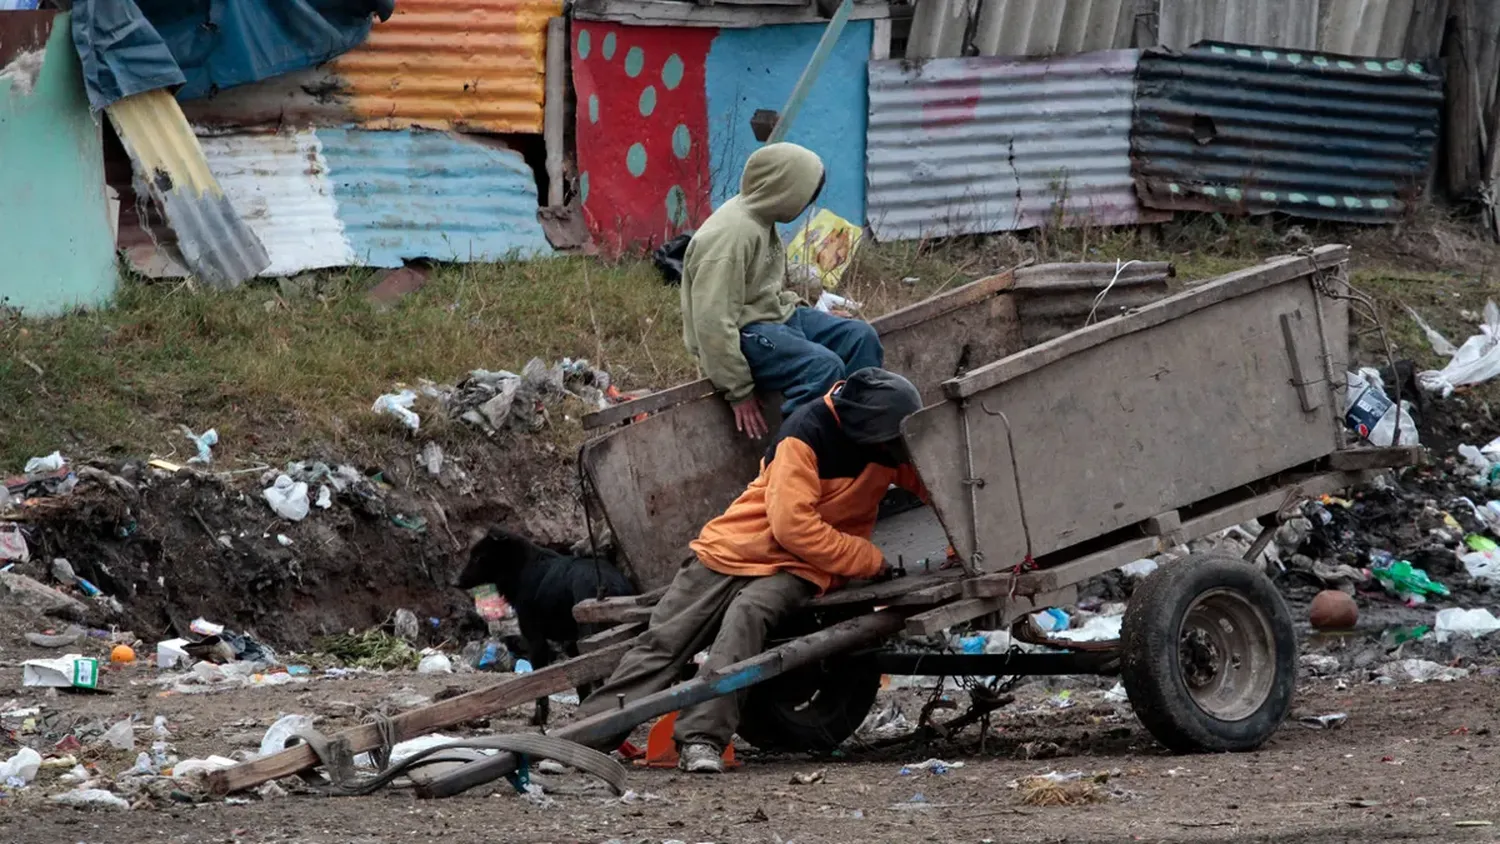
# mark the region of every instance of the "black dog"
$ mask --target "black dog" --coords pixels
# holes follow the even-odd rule
[[[530,661],[535,669],[542,669],[554,661],[553,642],[559,643],[568,657],[578,656],[577,641],[600,630],[598,625],[576,623],[572,610],[577,603],[591,598],[635,595],[635,588],[614,565],[591,557],[567,556],[539,546],[524,538],[495,526],[471,550],[469,561],[454,584],[465,590],[490,583],[516,610],[520,631],[530,651]],[[545,725],[549,712],[549,699],[538,698],[533,723],[538,726]],[[592,684],[578,686],[580,700],[589,696]]]

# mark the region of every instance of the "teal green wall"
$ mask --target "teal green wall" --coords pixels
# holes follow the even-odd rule
[[[0,80],[0,298],[29,315],[53,315],[77,306],[100,305],[110,300],[118,282],[104,177],[100,127],[87,106],[79,62],[70,38],[68,16],[60,13],[54,20],[39,78],[30,95],[22,95],[13,80]]]

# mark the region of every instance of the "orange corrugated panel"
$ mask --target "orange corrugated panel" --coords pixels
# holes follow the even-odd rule
[[[366,128],[390,129],[416,126],[479,131],[541,133],[547,20],[562,14],[562,0],[401,0],[393,17],[375,25],[366,43],[334,61],[330,68],[347,83],[352,109]]]

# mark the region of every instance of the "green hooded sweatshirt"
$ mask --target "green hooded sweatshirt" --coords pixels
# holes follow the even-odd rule
[[[740,191],[710,216],[692,238],[685,254],[681,292],[685,343],[717,390],[733,403],[749,398],[755,389],[752,374],[740,348],[740,329],[757,322],[784,323],[791,317],[801,297],[783,288],[786,276],[785,254],[774,224],[794,221],[813,199],[825,173],[822,162],[814,152],[792,143],[775,143],[760,148],[749,156],[742,177]]]

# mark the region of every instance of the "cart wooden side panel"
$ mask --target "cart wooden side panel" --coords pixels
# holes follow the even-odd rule
[[[1323,247],[1310,256],[1283,258],[1207,283],[1114,320],[1076,331],[982,367],[943,385],[951,400],[908,419],[906,434],[916,464],[958,552],[968,560],[980,551],[982,570],[1008,569],[1027,556],[1050,554],[1325,457],[1342,446],[1339,388],[1347,359],[1347,310],[1345,302],[1318,294],[1313,275],[1339,266],[1347,257],[1346,247]]]
[[[754,477],[765,446],[735,435],[729,407],[704,384],[683,386],[584,417],[586,428],[618,423],[644,411],[649,417],[614,429],[584,446],[582,460],[616,539],[640,589],[663,586],[690,555],[687,545],[707,521],[722,512]],[[1165,296],[1169,265],[1146,262],[1119,271],[1114,264],[1042,265],[1004,273],[966,285],[872,321],[885,346],[886,366],[911,378],[929,402],[942,402],[942,383],[962,372],[1021,350],[1029,337],[1045,337],[1082,325],[1102,290],[1109,287],[1104,312],[1140,306]],[[930,535],[895,529],[890,536],[900,554],[932,545]],[[769,407],[773,432],[779,420]]]

